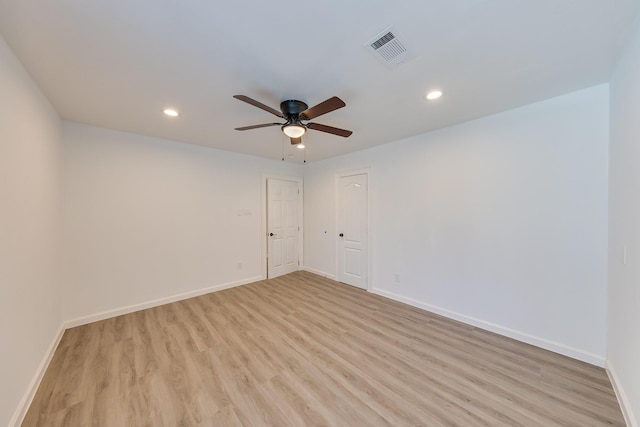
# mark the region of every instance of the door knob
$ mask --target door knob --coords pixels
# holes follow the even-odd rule
[[[340,232],[339,237],[344,237],[344,235],[345,234],[341,233]]]
[[[270,232],[272,233],[269,233],[269,236],[272,236],[270,237],[274,236],[274,233]]]

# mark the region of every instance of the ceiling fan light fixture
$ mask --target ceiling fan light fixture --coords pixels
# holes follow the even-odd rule
[[[292,124],[288,124],[283,126],[282,129],[283,131],[288,137],[293,138],[298,138],[302,137],[305,133],[306,129],[302,124],[298,123],[294,123]]]

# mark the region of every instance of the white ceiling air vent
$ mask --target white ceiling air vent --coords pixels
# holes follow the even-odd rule
[[[378,34],[364,45],[369,50],[379,59],[385,63],[391,65],[397,65],[406,61],[409,57],[408,51],[401,41],[399,39],[398,34],[391,26]]]

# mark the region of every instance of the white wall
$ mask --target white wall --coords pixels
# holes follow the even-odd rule
[[[608,361],[610,370],[615,376],[619,394],[624,399],[629,425],[636,427],[640,418],[640,119],[640,28],[629,44],[620,61],[611,81],[610,141],[609,212],[609,295],[608,318]],[[624,246],[627,246],[627,263],[623,263]]]
[[[56,252],[58,223],[58,176],[59,120],[55,112],[0,36],[0,426],[12,423],[22,415],[15,412],[26,399],[39,367],[48,354],[49,347],[55,342],[62,323],[59,307],[60,293],[58,289]]]
[[[257,280],[261,277],[261,173],[302,176],[302,166],[121,132],[112,131],[75,123],[63,122],[63,135],[63,279],[66,286],[64,314],[66,319],[76,319],[115,310],[214,287]],[[251,210],[251,215],[238,216],[238,211]]]
[[[335,275],[335,172],[366,167],[371,167],[371,245],[372,285],[376,292],[603,366],[605,354],[607,239],[608,85],[603,85],[427,134],[309,165],[305,174],[305,267],[313,271]],[[400,274],[400,283],[393,282],[395,272]]]

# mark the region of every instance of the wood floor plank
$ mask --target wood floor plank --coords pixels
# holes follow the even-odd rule
[[[66,330],[23,422],[22,426],[352,426],[624,426],[624,420],[605,370],[305,272],[298,272],[274,279],[262,281]]]

